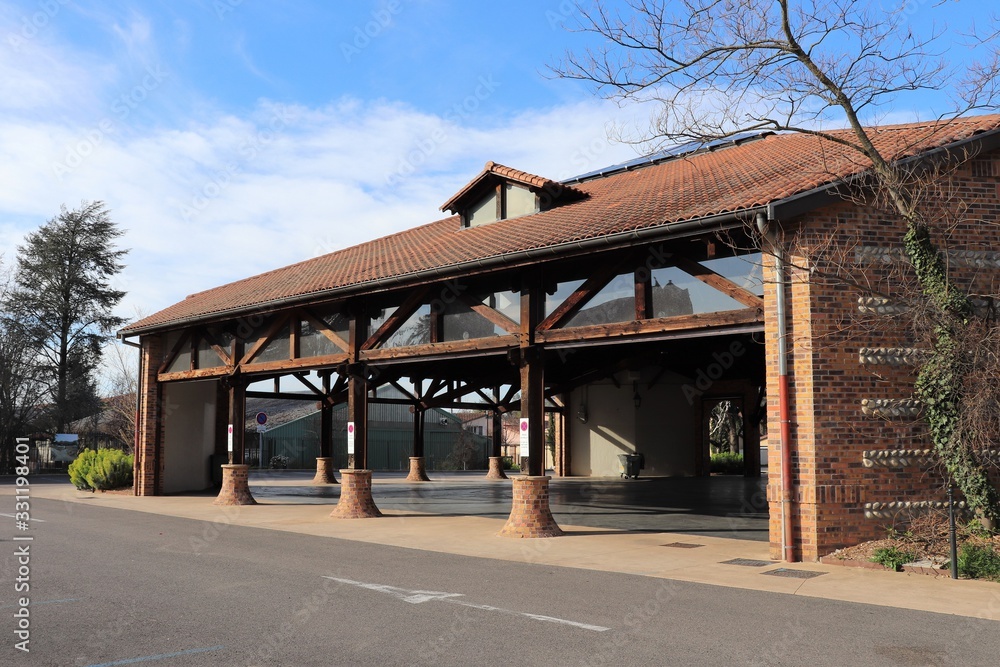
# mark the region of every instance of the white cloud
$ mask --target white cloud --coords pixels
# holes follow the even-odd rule
[[[104,200],[127,233],[119,243],[132,251],[118,285],[129,292],[118,311],[129,318],[137,308],[149,314],[202,290],[443,217],[438,207],[491,160],[553,178],[563,178],[632,157],[632,148],[606,142],[606,121],[625,112],[600,101],[577,102],[501,118],[490,116],[489,83],[480,81],[454,98],[458,103],[433,115],[390,99],[369,101],[345,96],[321,106],[284,105],[263,98],[246,114],[221,111],[172,74],[163,81],[135,68],[136,55],[156,63],[156,32],[140,14],[100,18],[109,35],[117,35],[124,50],[120,61],[99,62],[56,41],[55,27],[21,45],[20,51],[0,47],[0,101],[8,112],[0,116],[0,252],[10,263],[25,235],[58,213],[61,204],[74,208],[83,200]],[[0,16],[12,21],[9,7],[0,4]]]

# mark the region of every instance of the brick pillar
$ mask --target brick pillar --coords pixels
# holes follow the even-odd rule
[[[139,389],[139,401],[136,427],[133,493],[138,496],[148,496],[162,494],[162,458],[160,450],[162,441],[161,387],[157,380],[157,371],[162,361],[162,339],[158,336],[152,335],[141,338]]]
[[[340,498],[337,505],[330,516],[334,518],[341,518],[346,519],[382,517],[381,513],[375,504],[371,493],[372,471],[361,469],[341,469],[341,476],[342,483]]]
[[[425,469],[425,458],[422,456],[411,456],[409,459],[409,473],[406,479],[408,481],[430,481]]]
[[[503,460],[501,456],[491,456],[489,459],[489,470],[486,479],[503,480],[508,479],[503,468]]]
[[[316,485],[329,484],[337,484],[338,482],[335,477],[332,457],[324,456],[316,458],[317,467],[315,476],[311,483]]]
[[[512,478],[513,490],[512,509],[507,522],[498,535],[504,537],[527,538],[556,537],[564,534],[552,516],[549,505],[549,476],[519,476]]]
[[[221,492],[213,504],[218,505],[252,505],[257,503],[251,494],[248,483],[248,476],[249,466],[241,464],[227,464],[222,466],[223,476],[223,482]]]

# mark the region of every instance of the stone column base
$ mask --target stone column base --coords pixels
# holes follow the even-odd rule
[[[409,457],[409,473],[406,479],[408,481],[430,481],[426,473],[425,466],[425,457]]]
[[[491,457],[489,459],[489,470],[486,476],[487,479],[500,480],[504,480],[509,479],[505,473],[503,466],[503,457]]]
[[[316,474],[311,483],[315,485],[330,484],[338,484],[333,468],[333,459],[330,457],[317,457],[317,463]]]
[[[512,478],[513,488],[512,510],[507,522],[498,535],[504,537],[527,538],[556,537],[564,534],[555,521],[550,511],[548,487],[550,476],[516,476]]]
[[[239,505],[250,505],[257,504],[249,489],[248,480],[249,466],[244,464],[225,464],[221,466],[223,475],[222,488],[214,504],[226,506]]]
[[[341,494],[337,505],[330,516],[334,518],[350,519],[379,517],[383,516],[374,503],[371,493],[372,470],[341,469]]]

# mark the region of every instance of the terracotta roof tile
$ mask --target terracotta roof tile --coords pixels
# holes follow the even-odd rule
[[[573,187],[588,196],[540,213],[463,229],[457,215],[189,296],[182,301],[125,328],[122,333],[150,330],[178,323],[267,308],[269,304],[309,298],[432,270],[444,270],[457,265],[585,239],[759,207],[837,181],[863,171],[870,165],[841,144],[809,135],[779,134],[574,183]],[[873,141],[885,156],[898,160],[1000,128],[1000,115],[965,117],[944,125],[930,122],[883,127],[872,132]],[[536,184],[550,182],[546,179],[488,162],[485,172]],[[849,141],[851,133],[842,131],[838,134]]]

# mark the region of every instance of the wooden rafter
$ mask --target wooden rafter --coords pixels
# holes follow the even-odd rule
[[[475,383],[469,383],[459,384],[450,388],[442,394],[424,399],[421,403],[422,407],[427,408],[439,407],[450,404],[457,399],[469,394],[474,394],[478,390],[493,384],[496,380],[492,379]]]
[[[294,373],[293,375],[298,381],[315,394],[321,397],[325,397],[327,395],[323,390],[316,386],[306,378],[305,374],[301,373]]]
[[[428,291],[428,286],[412,290],[405,299],[393,313],[361,346],[362,351],[371,350],[381,345],[397,331],[417,310],[421,306]]]
[[[724,293],[744,305],[751,308],[763,308],[764,306],[762,298],[746,290],[730,280],[699,263],[679,255],[673,255],[672,261],[676,267],[717,290]]]
[[[538,324],[536,331],[541,332],[560,327],[564,324],[615,278],[621,266],[621,263],[605,264],[588,278],[547,317]]]
[[[506,332],[512,334],[519,332],[519,324],[501,312],[485,304],[466,294],[463,294],[458,297],[469,308]]]
[[[302,318],[309,322],[312,327],[323,335],[331,342],[342,351],[347,352],[349,348],[349,344],[326,324],[326,323],[319,318],[314,316],[310,311],[303,309],[300,312]]]
[[[232,356],[218,343],[218,341],[209,329],[205,329],[202,333],[202,336],[212,349],[219,357],[223,361],[223,365],[229,367],[233,366]]]
[[[259,338],[250,349],[246,351],[240,363],[242,365],[250,363],[254,358],[274,337],[290,319],[290,314],[284,314],[275,318],[262,337]]]
[[[191,336],[191,331],[185,331],[179,338],[161,364],[158,369],[158,374],[163,374],[166,370],[173,362]]]

